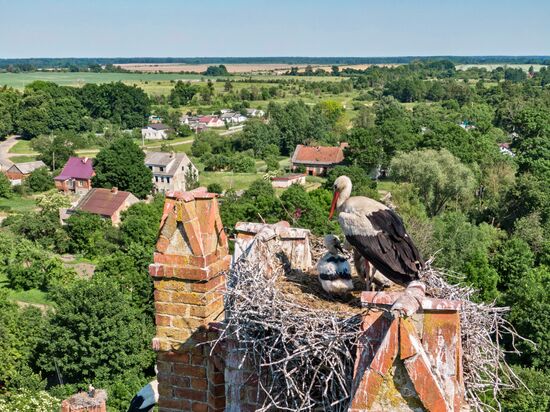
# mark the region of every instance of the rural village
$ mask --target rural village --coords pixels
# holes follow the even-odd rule
[[[261,57],[279,50],[266,35],[261,50],[239,57],[186,57],[32,57],[0,51],[0,412],[235,412],[260,411],[443,412],[550,412],[550,55],[442,55],[434,52],[392,57],[298,57]],[[163,16],[162,30],[151,20],[148,32],[162,56],[165,44],[178,40],[188,48],[220,37],[217,26],[190,41],[171,16]],[[308,29],[308,47],[338,56],[327,33],[312,26],[321,12],[290,5]],[[276,3],[249,11],[259,22],[263,7],[278,25],[277,36],[297,44],[305,41],[293,18],[273,13]],[[352,32],[367,38],[366,28],[352,24],[358,17],[348,12],[332,35],[344,51],[358,42]],[[246,24],[224,5],[226,20],[236,19],[222,38],[243,39],[240,51],[256,43]],[[149,41],[126,18],[120,29],[139,47]],[[100,40],[114,23],[105,17],[94,33]],[[198,10],[192,4],[171,6],[171,14]],[[321,2],[316,7],[331,15],[341,16]],[[100,21],[90,5],[89,23]],[[109,51],[104,55],[125,56],[131,52]],[[216,55],[216,48],[204,49],[204,56]],[[210,17],[226,30],[228,22]],[[391,50],[391,34],[383,42]],[[379,29],[384,20],[370,22]]]

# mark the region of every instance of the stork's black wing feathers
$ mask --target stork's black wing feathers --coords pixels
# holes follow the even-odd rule
[[[131,401],[130,406],[128,410],[128,412],[141,412],[145,411],[145,409],[141,409],[141,407],[144,401],[143,397],[139,395],[135,395]]]
[[[407,284],[412,281],[418,279],[418,271],[424,264],[421,256],[405,229],[401,219],[393,210],[383,209],[364,217],[371,222],[374,229],[380,232],[375,235],[346,235],[347,240],[378,270],[392,281],[399,284]]]

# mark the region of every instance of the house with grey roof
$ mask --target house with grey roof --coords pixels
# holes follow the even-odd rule
[[[153,124],[149,124],[146,128],[141,129],[142,138],[148,140],[162,140],[167,138],[169,133],[172,129],[167,125],[160,123]]]
[[[35,170],[47,166],[41,161],[31,161],[33,162],[15,163],[10,167],[9,167],[5,173],[12,185],[19,185],[25,179]]]
[[[188,189],[187,180],[190,174],[198,178],[198,170],[185,153],[165,152],[150,152],[146,154],[145,161],[146,166],[153,172],[153,182],[156,192],[179,191],[185,191]]]

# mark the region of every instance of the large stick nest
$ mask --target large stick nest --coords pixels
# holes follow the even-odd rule
[[[227,275],[225,330],[219,340],[230,338],[236,340],[244,353],[242,364],[254,365],[258,378],[258,411],[277,410],[306,411],[316,410],[346,411],[349,407],[356,354],[356,344],[361,334],[362,309],[357,295],[348,302],[322,300],[312,284],[317,285],[315,275],[290,270],[281,257],[276,242],[263,242],[257,237],[243,256],[234,265]],[[489,408],[482,400],[481,394],[491,391],[495,400],[502,389],[516,387],[520,382],[505,362],[505,353],[499,345],[503,333],[518,337],[503,316],[507,310],[490,304],[479,304],[472,301],[473,290],[448,283],[444,272],[428,268],[421,278],[427,284],[427,295],[438,298],[462,301],[461,322],[466,397],[472,409],[479,411]],[[296,281],[304,281],[300,288],[296,287]]]

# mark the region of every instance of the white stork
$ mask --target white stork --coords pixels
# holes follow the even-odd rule
[[[424,263],[420,254],[409,236],[406,232],[401,218],[393,211],[381,203],[369,198],[360,196],[350,197],[352,189],[352,181],[346,176],[340,176],[335,181],[333,186],[334,192],[329,218],[330,220],[336,210],[339,214],[338,221],[349,243],[369,262],[386,277],[392,281],[401,285],[406,285],[412,281],[418,279],[418,273],[423,267]]]
[[[333,235],[327,235],[324,239],[324,245],[328,252],[319,260],[317,265],[318,277],[322,287],[327,293],[338,295],[344,295],[353,289],[353,284],[351,276],[351,268],[347,259],[338,253],[343,251],[339,238]]]
[[[158,381],[155,379],[146,385],[135,395],[131,401],[130,406],[127,412],[148,412],[152,411],[154,407],[158,402],[159,397],[158,388]]]

